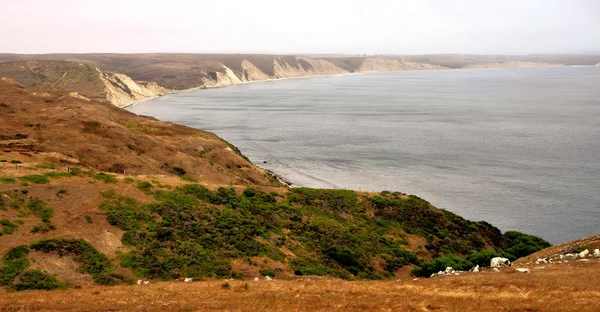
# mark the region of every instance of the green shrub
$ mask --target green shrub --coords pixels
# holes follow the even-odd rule
[[[182,169],[184,168],[176,167],[172,167],[170,171],[175,174],[178,175],[184,175],[186,174],[186,170]]]
[[[474,265],[469,261],[465,259],[452,255],[445,255],[447,256],[438,257],[428,262],[422,262],[419,268],[412,269],[414,270],[411,272],[417,276],[423,276],[427,277],[431,275],[440,271],[444,271],[447,267],[451,267],[455,270],[467,270],[471,269]]]
[[[53,224],[49,222],[41,222],[37,224],[31,229],[31,233],[46,233],[52,230],[55,230],[56,228],[57,227]]]
[[[12,248],[4,255],[3,260],[4,266],[0,270],[0,286],[12,285],[14,279],[22,273],[29,265],[29,260],[26,258],[30,250],[27,246],[21,245]]]
[[[149,182],[145,181],[140,181],[142,182],[138,182],[137,187],[138,189],[147,194],[151,194],[152,192],[153,185]]]
[[[16,180],[12,178],[9,178],[3,177],[1,178],[0,179],[0,183],[5,184],[15,184],[16,182]]]
[[[3,235],[8,235],[12,234],[17,230],[18,226],[7,219],[0,219],[0,225],[1,227],[0,236]]]
[[[61,282],[54,277],[37,270],[31,270],[25,272],[19,276],[16,280],[13,285],[14,289],[18,291],[29,290],[52,290],[56,289],[67,288],[68,284]]]
[[[489,267],[491,262],[491,259],[495,257],[499,257],[500,255],[493,251],[487,250],[485,250],[480,252],[474,253],[468,256],[467,259],[469,261],[474,265],[478,265],[482,267]]]
[[[33,198],[27,202],[26,207],[32,213],[37,216],[44,222],[50,222],[50,219],[53,215],[54,211],[50,208],[46,206],[45,202],[44,202],[38,198]]]
[[[116,197],[116,193],[114,189],[107,189],[107,190],[100,192],[100,195],[104,197],[104,198],[111,199]]]
[[[49,183],[49,179],[45,176],[41,175],[28,175],[20,178],[22,182],[27,183],[41,184],[45,184]]]
[[[94,281],[99,284],[102,285],[107,285],[109,286],[123,284],[133,284],[133,280],[130,278],[118,273],[102,273],[94,277]]]
[[[116,183],[118,182],[118,178],[117,180],[116,176],[104,173],[100,172],[102,173],[96,173],[91,176],[94,178],[94,179],[103,181],[106,183]]]
[[[327,270],[321,267],[311,266],[306,266],[304,267],[300,267],[295,270],[295,275],[309,275],[320,276],[324,276],[328,274]]]
[[[124,182],[127,183],[133,183],[134,181],[134,179],[129,177],[128,177],[124,179]]]
[[[515,231],[507,231],[504,235],[505,239],[508,243],[508,247],[504,249],[505,252],[508,258],[512,261],[549,247],[552,246],[551,244],[541,238],[526,234]]]
[[[93,221],[91,217],[92,216],[86,215],[85,214],[85,218],[86,222],[91,224],[92,222],[93,224]]]
[[[275,272],[269,269],[262,269],[258,272],[263,276],[275,277]]]
[[[180,178],[185,181],[189,182],[193,182],[194,183],[198,182],[198,180],[191,178],[190,177],[181,175]]]

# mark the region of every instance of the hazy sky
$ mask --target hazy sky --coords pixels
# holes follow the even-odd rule
[[[579,53],[600,53],[600,0],[360,0],[312,0],[296,1],[274,0],[168,0],[107,0],[99,1],[77,0],[0,0],[0,52],[28,53],[75,52],[187,52],[210,53],[362,53],[375,54],[473,53],[482,54]]]

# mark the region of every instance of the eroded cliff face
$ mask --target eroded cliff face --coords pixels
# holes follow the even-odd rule
[[[252,81],[260,81],[272,79],[268,75],[263,72],[257,67],[254,64],[247,60],[242,60],[241,65],[242,70],[240,79],[243,81],[247,82]]]
[[[444,69],[444,67],[437,65],[428,64],[413,62],[403,61],[394,59],[374,58],[366,58],[362,63],[355,71],[364,73],[383,72],[391,72],[411,70],[427,70]]]
[[[229,86],[239,84],[243,82],[232,70],[224,65],[222,65],[223,71],[221,72],[217,71],[213,71],[207,72],[202,73],[204,77],[202,78],[203,85],[198,87],[205,88],[211,88]]]
[[[123,107],[142,100],[163,95],[168,93],[168,90],[153,82],[144,85],[136,82],[127,75],[116,73],[104,73],[98,70],[100,79],[105,85],[106,100],[111,103],[119,107]]]
[[[280,57],[274,57],[274,78],[287,78],[322,75],[331,75],[347,73],[348,72],[325,60],[315,59],[304,57],[296,57],[297,64],[290,64]]]
[[[496,62],[480,63],[476,64],[468,65],[462,68],[526,68],[547,67],[557,67],[564,66],[564,64],[551,63],[535,62],[510,61],[509,61],[504,62]]]

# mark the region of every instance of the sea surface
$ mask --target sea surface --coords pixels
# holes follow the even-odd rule
[[[600,232],[600,67],[566,67],[562,68],[449,70],[443,71],[414,71],[397,73],[319,77],[264,82],[172,94],[127,108],[132,112],[211,131],[235,145],[254,162],[278,173],[297,185],[324,188],[342,188],[375,191],[389,190],[416,194],[438,207],[449,210],[471,220],[485,220],[504,230],[517,230],[540,236],[555,244]]]

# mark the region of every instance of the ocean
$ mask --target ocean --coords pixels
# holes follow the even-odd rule
[[[276,172],[297,185],[321,188],[340,188],[373,191],[391,190],[418,195],[440,208],[446,209],[473,221],[484,220],[504,230],[516,230],[539,236],[555,244],[600,232],[600,67],[562,67],[557,68],[445,70],[317,77],[244,84],[225,88],[199,90],[168,95],[127,108],[132,112],[213,132],[235,145],[252,161]]]

